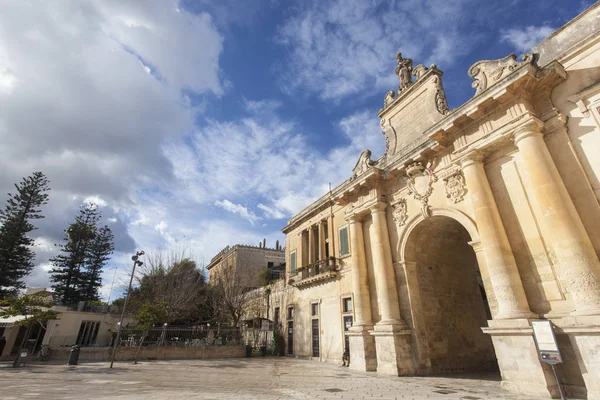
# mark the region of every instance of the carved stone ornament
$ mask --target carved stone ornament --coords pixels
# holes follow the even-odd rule
[[[400,83],[399,91],[402,91],[409,87],[412,83],[412,59],[408,58],[402,58],[402,53],[397,53],[396,57],[398,64],[395,70],[396,75],[399,77]]]
[[[384,104],[383,108],[385,109],[386,108],[391,104],[393,103],[395,98],[396,98],[396,92],[393,90],[389,90],[384,97]]]
[[[406,169],[406,173],[408,177],[407,186],[409,190],[408,194],[414,194],[414,198],[422,203],[422,215],[426,218],[430,216],[430,212],[428,203],[428,199],[433,190],[433,184],[437,179],[432,171],[437,160],[435,158],[428,162],[426,166],[423,166],[421,162],[416,162],[409,165]]]
[[[515,54],[511,54],[499,60],[483,60],[476,63],[471,66],[467,74],[476,81],[472,83],[472,87],[476,89],[476,95],[477,95],[484,91],[509,74],[523,65],[532,63],[534,59],[534,55],[532,53],[528,53],[522,56],[522,61],[517,61],[517,58]]]
[[[361,153],[357,162],[353,170],[353,176],[356,177],[364,173],[374,165],[374,161],[371,160],[371,151],[365,148]]]
[[[436,95],[435,100],[437,109],[440,114],[445,115],[449,113],[449,110],[444,90],[440,78],[436,76],[434,79],[436,86]]]
[[[398,226],[403,226],[406,222],[408,218],[407,207],[407,203],[406,199],[402,198],[397,203],[393,204],[393,218],[395,222]]]
[[[455,204],[463,200],[466,193],[466,187],[464,179],[461,172],[455,174],[444,178],[445,185],[445,189],[447,194],[447,198],[451,199]]]
[[[417,81],[423,77],[428,70],[428,69],[424,64],[420,64],[413,68],[412,75],[415,76],[416,80]]]

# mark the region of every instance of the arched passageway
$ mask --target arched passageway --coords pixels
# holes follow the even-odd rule
[[[491,316],[476,257],[473,248],[468,244],[472,239],[467,230],[455,219],[441,215],[434,215],[415,224],[409,233],[403,249],[405,262],[412,265],[412,270],[415,275],[414,283],[419,287],[411,288],[411,292],[419,296],[419,309],[413,310],[413,315],[420,321],[415,326],[417,339],[420,347],[427,360],[427,372],[434,373],[469,371],[494,370],[498,368],[491,338],[480,329],[487,326],[487,321]]]

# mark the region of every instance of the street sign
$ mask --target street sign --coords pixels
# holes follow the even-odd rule
[[[21,358],[27,357],[28,353],[26,352],[21,352],[20,355]]]

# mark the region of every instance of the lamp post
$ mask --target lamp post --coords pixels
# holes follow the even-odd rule
[[[112,369],[118,347],[120,343],[120,335],[122,327],[128,301],[130,294],[136,266],[140,266],[144,263],[138,260],[138,258],[146,253],[142,250],[137,252],[136,251],[136,255],[132,256],[133,266],[129,284],[128,289],[121,316],[118,326],[117,334],[111,358],[110,368]]]

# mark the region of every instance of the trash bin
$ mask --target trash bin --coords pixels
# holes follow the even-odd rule
[[[69,353],[68,365],[77,365],[81,346],[77,345],[75,345],[71,347],[70,355]]]

